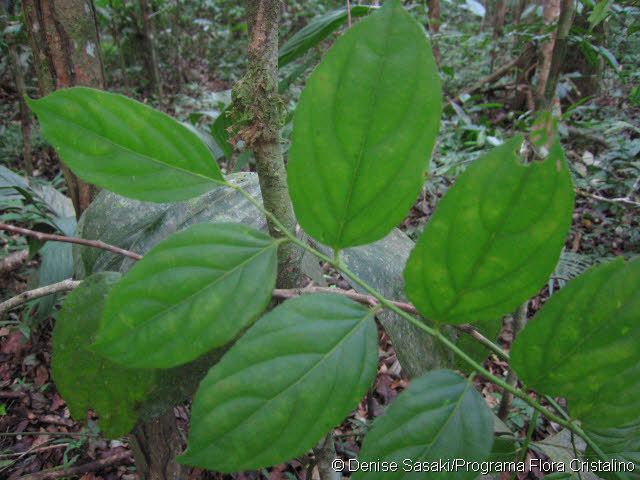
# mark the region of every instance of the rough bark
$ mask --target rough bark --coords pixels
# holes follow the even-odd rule
[[[537,62],[536,71],[536,84],[534,98],[538,106],[543,100],[549,75],[555,42],[556,36],[555,31],[549,39],[545,41],[540,45]],[[560,13],[560,0],[544,0],[543,9],[543,19],[546,29],[558,20]]]
[[[506,0],[497,0],[495,6],[495,10],[493,18],[493,39],[495,40],[503,36],[505,22],[506,8]]]
[[[280,141],[280,131],[283,121],[283,105],[277,91],[278,85],[278,25],[281,5],[279,0],[252,0],[246,2],[247,16],[249,31],[247,72],[233,89],[233,119],[248,119],[241,123],[236,136],[243,140],[254,153],[264,206],[270,212],[290,231],[296,231],[296,221],[289,195],[286,177],[286,171]],[[300,275],[301,250],[289,242],[280,246],[277,284],[281,288],[289,288],[297,286]],[[268,225],[272,236],[281,238],[282,234],[274,223],[269,220]]]
[[[440,21],[441,13],[440,0],[427,0],[428,12],[428,26],[431,38],[432,48],[436,64],[439,66],[441,62],[441,56],[437,36],[440,30]]]
[[[23,265],[28,259],[29,253],[27,249],[19,251],[13,252],[3,258],[0,262],[0,276],[7,274],[17,269]]]
[[[336,453],[333,435],[330,433],[322,439],[314,450],[315,461],[318,468],[318,472],[321,480],[341,480],[341,473],[336,471],[332,468],[332,463],[336,458]]]
[[[135,426],[133,431],[129,436],[130,446],[133,452],[137,472],[140,478],[146,480],[180,480],[186,477],[186,469],[176,462],[175,457],[181,452],[182,440],[176,424],[173,408],[170,410],[155,419],[139,423]]]
[[[492,73],[482,78],[471,87],[464,89],[455,97],[458,98],[464,94],[473,94],[483,89],[484,87],[492,84],[503,77],[516,68],[523,68],[531,58],[532,49],[530,45],[526,45],[520,55],[515,59],[511,61]]]
[[[559,78],[566,55],[568,42],[569,33],[573,22],[575,5],[573,0],[562,0],[561,5],[561,10],[557,28],[555,41],[550,64],[548,77],[542,97],[538,101],[537,106],[537,110],[545,110],[549,109],[556,95],[556,90]]]
[[[99,44],[96,13],[93,3],[89,0],[23,0],[24,16],[28,29],[40,91],[43,96],[57,89],[79,85],[97,88],[104,88],[104,76]],[[80,180],[61,162],[61,166],[68,188],[68,193],[72,200],[78,217],[88,206],[97,191],[95,187]]]
[[[500,50],[500,40],[503,36],[506,11],[506,0],[495,0],[493,6],[491,18],[492,24],[492,45],[490,53],[490,71],[493,72],[496,59]]]
[[[146,60],[149,75],[153,91],[156,96],[161,97],[163,96],[163,86],[160,74],[158,57],[155,42],[155,29],[151,14],[147,0],[140,0],[141,18],[142,16],[144,38],[147,51]]]

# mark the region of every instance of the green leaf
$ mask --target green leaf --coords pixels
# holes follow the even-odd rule
[[[461,8],[465,9],[480,17],[484,17],[486,13],[486,10],[483,4],[476,0],[465,0],[465,4],[461,5]]]
[[[230,135],[228,129],[233,124],[230,116],[228,115],[229,111],[229,106],[220,113],[212,124],[210,132],[226,158],[230,158],[232,155],[234,147],[229,143]]]
[[[72,244],[60,242],[47,242],[41,250],[40,248],[41,264],[37,275],[39,288],[67,279],[73,276],[73,267]],[[37,317],[42,320],[49,315],[55,305],[59,295],[55,294],[39,298],[35,301],[37,305]]]
[[[491,151],[473,163],[457,180],[441,201],[412,252],[405,270],[405,287],[408,296],[421,313],[433,321],[456,324],[481,322],[497,318],[513,311],[526,300],[538,292],[555,268],[571,222],[574,194],[570,176],[560,144],[554,144],[547,159],[527,165],[521,163],[516,153],[523,140],[519,135]]]
[[[571,281],[548,301],[536,316],[518,336],[512,348],[511,364],[527,387],[555,396],[567,398],[572,417],[577,418],[593,427],[617,427],[636,420],[640,411],[640,319],[640,258],[626,263],[621,259],[592,268],[579,277]]]
[[[182,364],[232,340],[256,319],[268,305],[275,285],[278,243],[264,233],[239,224],[198,224],[173,235],[155,246],[130,270],[109,295],[95,349],[117,363],[138,368],[167,368]]]
[[[629,467],[626,471],[628,478],[635,480],[640,479],[640,419],[636,421],[620,428],[591,429],[587,426],[585,428],[592,440],[596,443],[609,459],[619,462],[631,462],[634,466],[633,472]],[[588,460],[595,461],[600,459],[589,446],[585,452],[585,456]],[[617,478],[615,473],[599,471],[598,476],[605,479],[612,480]]]
[[[30,107],[38,117],[45,137],[54,147],[64,162],[80,177],[88,182],[132,198],[156,202],[170,202],[192,198],[212,189],[216,184],[224,181],[219,169],[208,149],[197,136],[183,125],[164,114],[138,102],[119,95],[83,87],[75,87],[56,91],[39,100],[27,99]]]
[[[398,0],[386,1],[382,9],[356,24],[338,39],[309,79],[295,112],[288,171],[289,186],[297,218],[305,231],[329,247],[340,248],[369,243],[381,238],[400,222],[416,198],[421,189],[438,128],[441,108],[441,96],[438,73],[424,30],[404,9]]]
[[[348,17],[346,8],[340,8],[323,15],[315,17],[306,25],[289,38],[279,50],[279,67],[281,68],[302,55],[318,44],[345,23]],[[372,7],[365,5],[356,5],[351,8],[351,17],[359,17],[368,14]]]
[[[461,459],[472,461],[482,461],[488,458],[492,449],[494,425],[492,415],[481,396],[474,390],[473,383],[448,370],[437,370],[413,380],[407,390],[400,394],[384,415],[376,419],[371,430],[365,438],[359,457],[359,461],[396,461],[400,470],[390,473],[356,473],[353,478],[374,478],[397,479],[427,477],[431,479],[474,479],[478,473],[461,468],[457,471],[424,473],[419,475],[404,468],[403,459],[411,459],[411,465],[421,462],[434,462]]]
[[[617,59],[613,53],[604,46],[598,46],[597,51],[614,70],[615,72],[619,74],[621,70],[621,67]]]
[[[484,361],[491,352],[491,350],[476,340],[471,335],[464,333],[460,333],[456,343],[458,347],[464,351],[467,355],[480,364],[484,363]],[[474,328],[486,338],[492,341],[496,341],[502,329],[502,318],[495,318],[474,324]],[[456,369],[469,374],[475,370],[467,362],[458,357],[454,357],[454,365]]]
[[[610,8],[613,3],[613,0],[600,0],[595,6],[588,18],[588,21],[590,25],[590,31],[607,17]]]
[[[73,417],[78,421],[84,421],[88,409],[92,409],[98,414],[100,427],[105,437],[116,438],[128,433],[135,424],[137,416],[137,408],[145,397],[154,381],[153,371],[128,369],[115,364],[97,355],[88,348],[97,332],[106,296],[109,291],[120,278],[120,274],[113,272],[102,272],[89,277],[73,292],[67,296],[57,317],[53,333],[53,341],[52,376],[58,390],[66,402]]]
[[[287,301],[260,319],[210,371],[197,392],[193,404],[188,449],[179,460],[184,463],[222,472],[253,470],[279,463],[302,454],[317,444],[323,435],[342,420],[356,406],[373,382],[377,368],[377,335],[373,311],[341,296],[333,294],[306,295]]]

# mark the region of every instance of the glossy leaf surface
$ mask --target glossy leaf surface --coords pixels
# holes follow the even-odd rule
[[[212,155],[196,134],[165,114],[136,101],[120,95],[83,87],[75,87],[56,91],[39,100],[28,100],[29,106],[39,119],[45,138],[51,143],[65,163],[80,177],[88,182],[132,198],[156,202],[171,202],[191,198],[204,193],[223,181],[220,171]]]
[[[494,425],[493,416],[482,398],[474,389],[473,384],[451,370],[436,370],[412,381],[408,389],[401,393],[384,414],[375,421],[372,428],[365,438],[359,457],[360,461],[393,461],[399,464],[398,472],[372,473],[356,472],[354,479],[371,478],[397,479],[412,478],[455,479],[474,479],[478,472],[461,470],[420,473],[405,471],[404,460],[411,459],[411,465],[418,462],[434,462],[458,459],[481,461],[488,459],[492,449]]]
[[[421,189],[438,128],[441,108],[441,95],[438,74],[424,29],[408,14],[397,0],[386,1],[383,8],[356,24],[339,38],[310,77],[295,112],[288,173],[290,191],[297,218],[305,231],[327,246],[338,248],[370,243],[383,237],[405,216]]]
[[[372,311],[344,297],[332,294],[303,295],[285,302],[260,319],[209,372],[196,394],[192,410],[193,421],[190,428],[188,449],[180,459],[184,463],[222,472],[252,470],[280,463],[302,454],[314,446],[329,429],[340,423],[359,402],[373,382],[377,369],[377,333]]]
[[[153,248],[130,270],[109,295],[95,349],[122,365],[144,368],[169,368],[192,360],[207,352],[232,340],[258,317],[269,303],[275,283],[278,243],[264,233],[239,224],[197,224],[162,241]]]
[[[543,393],[567,398],[571,415],[592,427],[617,427],[637,420],[640,409],[640,313],[640,258],[629,262],[618,260],[592,268],[569,283],[551,298],[518,336],[512,348],[511,364],[526,385]]]
[[[556,143],[545,161],[525,165],[520,162],[517,152],[522,142],[522,137],[515,137],[477,160],[461,175],[439,203],[410,257],[405,270],[405,286],[408,297],[423,315],[436,322],[455,324],[488,321],[512,312],[521,304],[539,291],[555,268],[571,222],[574,196],[573,187],[561,147]]]
[[[120,278],[120,274],[113,272],[101,272],[89,277],[73,292],[68,295],[61,310],[57,315],[53,335],[52,375],[58,390],[66,402],[75,420],[82,421],[86,418],[88,408],[94,410],[99,417],[99,425],[104,435],[109,438],[116,438],[129,433],[136,421],[138,407],[152,387],[155,379],[152,371],[129,369],[113,363],[96,354],[88,348],[92,342],[97,331],[106,297],[109,291]]]

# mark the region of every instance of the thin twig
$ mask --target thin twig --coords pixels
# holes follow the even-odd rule
[[[55,444],[49,445],[33,448],[23,452],[17,452],[6,454],[0,455],[0,458],[8,458],[17,457],[21,458],[25,456],[30,455],[37,453],[51,450],[55,449],[69,446],[69,443],[62,443],[60,444]]]
[[[308,293],[332,293],[344,296],[365,305],[373,307],[379,306],[380,302],[373,296],[346,290],[325,287],[309,286],[309,287],[290,289],[275,289],[272,294],[273,298],[280,299],[290,299]],[[472,326],[467,324],[455,325],[456,329],[469,335],[477,341],[500,356],[502,358],[506,358],[506,353],[498,346],[493,342],[488,339]],[[389,302],[401,310],[412,315],[418,316],[420,315],[415,306],[409,303],[389,300]]]
[[[84,464],[64,469],[50,470],[32,474],[21,477],[20,480],[51,480],[66,477],[79,476],[85,473],[97,471],[109,467],[121,464],[132,458],[130,451],[124,451],[105,458]]]
[[[77,244],[105,250],[131,258],[135,260],[140,260],[142,256],[134,252],[111,245],[98,240],[89,240],[76,237],[72,237],[45,233],[0,223],[0,230],[2,230],[27,236],[33,237],[41,241],[56,241]]]
[[[576,192],[581,196],[608,203],[617,204],[621,204],[626,205],[637,208],[640,208],[640,202],[634,201],[627,197],[609,198],[605,197],[585,191],[581,189],[576,189]]]
[[[18,268],[27,261],[28,257],[28,250],[24,248],[24,250],[13,252],[6,256],[0,263],[0,275],[8,273]]]
[[[347,13],[348,27],[351,28],[352,24],[350,0],[347,0],[346,2],[347,8]]]
[[[70,436],[93,437],[98,437],[99,434],[90,433],[86,432],[56,432],[40,431],[38,432],[27,431],[23,432],[0,432],[0,437],[9,437],[32,436],[56,436],[65,437]]]
[[[81,281],[75,281],[71,279],[67,279],[60,282],[28,291],[23,292],[18,295],[0,303],[0,317],[10,310],[31,300],[53,294],[70,291],[76,288],[80,285]]]
[[[519,308],[513,319],[513,340],[515,341],[516,337],[525,325],[528,311],[528,301],[525,301]],[[502,393],[502,397],[497,416],[500,419],[504,421],[507,417],[510,409],[513,398],[513,394],[506,389],[504,389]],[[506,381],[510,385],[515,387],[517,385],[518,379],[516,374],[513,368],[510,368]]]
[[[310,293],[332,293],[344,296],[358,302],[371,307],[376,307],[381,304],[375,297],[351,291],[334,288],[311,286],[308,287],[291,289],[274,289],[272,297],[278,299],[289,299]],[[33,299],[56,293],[71,291],[78,287],[82,282],[67,279],[57,283],[36,289],[24,292],[0,304],[0,317],[6,312]],[[504,358],[506,354],[502,349],[485,337],[470,325],[464,324],[455,326],[457,329],[469,335],[477,341]],[[412,304],[403,302],[388,300],[396,307],[409,314],[419,316],[419,312]]]
[[[473,94],[481,90],[485,85],[489,85],[508,74],[513,68],[520,67],[530,58],[531,52],[531,47],[527,46],[519,56],[509,62],[499,69],[488,75],[480,79],[477,83],[472,86],[462,90],[456,95],[455,99],[460,99],[461,96]]]

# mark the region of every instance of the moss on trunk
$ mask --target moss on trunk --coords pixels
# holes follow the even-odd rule
[[[281,5],[279,0],[251,0],[246,3],[249,32],[247,73],[234,87],[232,97],[232,119],[235,126],[235,141],[243,140],[254,153],[264,205],[288,230],[295,231],[296,222],[288,190],[285,165],[280,142],[280,129],[283,123],[284,110],[282,101],[278,94],[278,25]],[[301,250],[288,242],[279,247],[278,287],[285,288],[297,286],[300,273]],[[279,237],[283,236],[276,225],[269,221],[269,229],[272,236]]]

